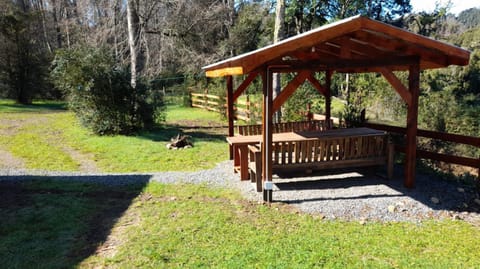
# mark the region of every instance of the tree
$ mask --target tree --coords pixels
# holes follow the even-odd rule
[[[131,79],[131,84],[132,88],[136,89],[137,75],[142,71],[143,67],[143,55],[142,51],[139,46],[140,42],[140,27],[139,22],[140,20],[138,15],[137,10],[136,4],[139,3],[134,0],[127,0],[127,11],[128,33],[128,41],[130,52],[130,57]]]
[[[163,120],[163,103],[162,96],[153,92],[143,80],[137,81],[135,90],[130,84],[130,74],[127,68],[118,65],[109,50],[89,47],[80,47],[71,49],[59,50],[53,63],[52,78],[56,86],[64,92],[68,99],[70,108],[74,111],[81,123],[95,133],[100,135],[115,134],[131,134],[137,131],[150,128],[156,122]]]
[[[461,12],[458,16],[458,21],[464,25],[466,29],[476,28],[474,27],[480,26],[480,8],[471,8]]]
[[[276,11],[274,31],[274,43],[276,43],[283,39],[285,34],[284,24],[285,22],[285,0],[277,0]],[[274,94],[273,99],[280,94],[282,89],[281,80],[281,73],[274,73],[273,78],[272,85]],[[274,122],[280,122],[282,115],[281,110],[276,110],[274,117]]]
[[[0,19],[0,34],[3,41],[2,47],[0,47],[0,76],[5,83],[4,94],[8,97],[14,98],[18,103],[27,104],[31,103],[36,94],[48,89],[47,74],[50,55],[48,49],[44,47],[45,43],[41,28],[41,19],[32,7],[28,1],[19,0],[14,2],[7,2],[3,3],[5,10]]]

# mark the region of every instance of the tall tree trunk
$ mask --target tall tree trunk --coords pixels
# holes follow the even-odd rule
[[[142,70],[143,64],[143,60],[141,56],[140,40],[140,31],[139,18],[135,4],[135,0],[128,0],[127,7],[127,18],[128,36],[128,40],[130,52],[131,76],[131,84],[132,88],[136,89],[137,76]]]
[[[67,48],[70,48],[71,43],[70,40],[70,31],[69,26],[70,22],[69,17],[69,12],[67,8],[68,7],[63,8],[65,9],[65,29],[67,45]]]
[[[115,57],[118,61],[120,59],[118,45],[118,41],[117,32],[118,34],[117,28],[119,23],[118,22],[118,16],[120,12],[120,5],[119,0],[114,0],[113,15],[113,31],[114,45]]]
[[[52,0],[52,8],[53,22],[56,33],[57,48],[62,48],[62,35],[61,30],[58,19],[59,17],[57,13],[57,9],[59,12],[61,9],[57,7],[57,2],[56,0]]]
[[[41,14],[41,18],[43,34],[45,45],[50,53],[54,52],[53,51],[51,47],[47,31],[46,21],[45,10],[45,6],[43,1],[41,0],[39,0],[37,4],[37,8]]]
[[[285,34],[285,0],[277,0],[276,11],[275,23],[274,30],[274,43],[276,43],[283,39]],[[274,73],[272,82],[273,94],[273,98],[279,95],[281,91],[281,77],[280,73]],[[281,108],[275,112],[274,117],[274,122],[280,122],[282,117]]]

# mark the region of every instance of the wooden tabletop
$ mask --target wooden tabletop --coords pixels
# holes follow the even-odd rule
[[[272,134],[272,138],[273,142],[280,141],[290,141],[309,140],[313,140],[323,138],[336,138],[340,137],[361,136],[367,136],[384,135],[386,132],[373,129],[363,127],[361,128],[347,128],[335,129],[323,131],[304,131],[296,132],[278,133]],[[227,142],[231,145],[254,144],[262,142],[262,135],[254,135],[252,136],[239,136],[227,137]]]

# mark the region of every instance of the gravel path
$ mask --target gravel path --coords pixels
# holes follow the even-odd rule
[[[447,218],[462,219],[480,225],[480,197],[478,192],[474,187],[459,182],[437,179],[430,176],[418,175],[416,181],[416,188],[410,190],[403,187],[402,175],[400,170],[396,171],[396,177],[391,180],[386,180],[382,177],[366,170],[361,172],[350,172],[346,171],[326,174],[316,174],[300,177],[297,173],[294,178],[287,175],[276,176],[273,197],[275,201],[289,204],[305,212],[313,214],[326,219],[337,219],[362,221],[419,221],[427,219],[443,219]],[[61,172],[9,169],[0,169],[0,180],[18,181],[36,178],[50,178],[116,185],[153,181],[170,184],[180,182],[238,189],[246,199],[261,203],[261,194],[254,191],[253,185],[248,182],[240,182],[238,174],[233,173],[232,161],[226,161],[219,164],[213,169],[194,172],[173,172],[118,174],[85,173],[77,172]]]

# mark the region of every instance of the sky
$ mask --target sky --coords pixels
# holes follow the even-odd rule
[[[412,6],[414,12],[427,11],[433,11],[435,7],[435,3],[438,1],[444,5],[449,1],[447,0],[410,0],[410,2]],[[461,11],[474,7],[479,7],[480,9],[480,0],[450,0],[453,4],[452,8],[451,8],[450,12],[456,14],[454,15],[458,15]]]

